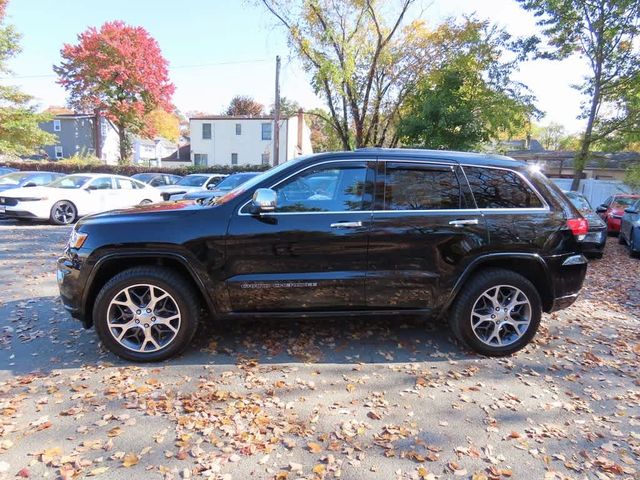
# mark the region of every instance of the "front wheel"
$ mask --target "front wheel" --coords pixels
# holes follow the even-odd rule
[[[149,199],[145,199],[141,201],[139,205],[148,205],[152,203],[152,200]]]
[[[636,237],[638,237],[637,233],[632,230],[631,233],[629,241],[630,255],[632,258],[636,258],[640,257],[640,240]]]
[[[491,269],[480,272],[468,280],[456,299],[450,313],[449,323],[456,338],[477,353],[489,356],[504,356],[509,355],[523,348],[533,339],[541,320],[542,306],[540,295],[532,283],[524,277],[512,271],[500,269]]]
[[[174,356],[186,348],[193,338],[197,329],[199,317],[199,300],[192,287],[182,276],[172,270],[159,267],[145,266],[130,269],[119,273],[106,283],[96,298],[93,316],[95,328],[102,342],[110,351],[123,358],[137,362],[158,361]]]
[[[72,223],[76,220],[77,216],[77,210],[74,204],[69,201],[63,200],[55,203],[52,208],[50,212],[50,220],[53,224],[58,225],[68,225]]]

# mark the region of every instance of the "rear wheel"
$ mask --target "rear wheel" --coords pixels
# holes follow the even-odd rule
[[[623,236],[622,232],[621,230],[618,236],[618,243],[623,245],[626,244],[624,237],[624,234]]]
[[[198,324],[200,303],[191,286],[182,276],[169,269],[158,267],[137,267],[122,272],[111,279],[101,290],[96,299],[94,310],[94,325],[101,340],[108,349],[117,355],[128,360],[142,362],[163,360],[177,354],[186,348],[194,337]]]
[[[140,205],[147,205],[152,203],[152,201],[148,199],[145,199],[140,202]]]
[[[500,269],[489,269],[474,275],[466,284],[456,299],[450,313],[449,323],[456,338],[476,352],[488,356],[505,356],[520,350],[532,340],[539,326],[542,310],[542,302],[537,290],[529,280],[512,271]]]
[[[69,201],[63,200],[55,203],[52,208],[50,214],[50,221],[57,225],[67,225],[72,223],[76,220],[77,216],[77,210],[74,204]]]

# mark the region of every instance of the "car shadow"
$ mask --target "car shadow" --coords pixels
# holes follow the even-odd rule
[[[192,343],[183,354],[166,361],[150,365],[234,365],[250,359],[263,364],[314,363],[335,364],[382,363],[402,363],[429,360],[446,361],[481,357],[466,352],[454,342],[447,326],[437,322],[409,316],[402,318],[377,316],[368,318],[292,319],[242,320],[230,325],[218,325],[211,321],[204,321]],[[132,365],[108,351],[101,345],[93,329],[86,330],[65,311],[58,297],[48,296],[0,303],[0,318],[4,319],[0,329],[0,363],[6,371],[16,375],[38,372],[45,374],[55,369],[77,368],[87,364]]]

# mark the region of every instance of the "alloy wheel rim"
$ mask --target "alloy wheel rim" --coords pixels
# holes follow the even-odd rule
[[[179,331],[181,323],[181,314],[176,300],[165,290],[155,285],[149,284],[136,284],[124,288],[113,297],[108,307],[107,316],[107,327],[113,338],[121,345],[129,350],[141,353],[153,353],[165,348],[174,341]]]
[[[73,208],[70,204],[65,202],[57,206],[57,207],[54,213],[54,218],[61,223],[70,223],[73,219],[74,215]]]
[[[529,300],[522,290],[510,285],[498,285],[488,289],[480,295],[474,304],[470,318],[473,334],[484,344],[491,347],[506,347],[518,341],[527,331],[531,322],[531,316],[532,308]]]

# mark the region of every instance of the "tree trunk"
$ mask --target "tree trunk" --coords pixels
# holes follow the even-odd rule
[[[578,191],[580,181],[582,178],[583,170],[589,155],[589,152],[592,141],[593,126],[599,102],[599,84],[594,90],[594,95],[589,115],[586,129],[581,143],[581,147],[579,152],[574,159],[574,174],[571,186],[571,191]]]
[[[129,145],[128,140],[126,135],[126,131],[125,126],[121,124],[117,126],[118,130],[119,142],[119,164],[123,165],[128,163],[129,149]]]

